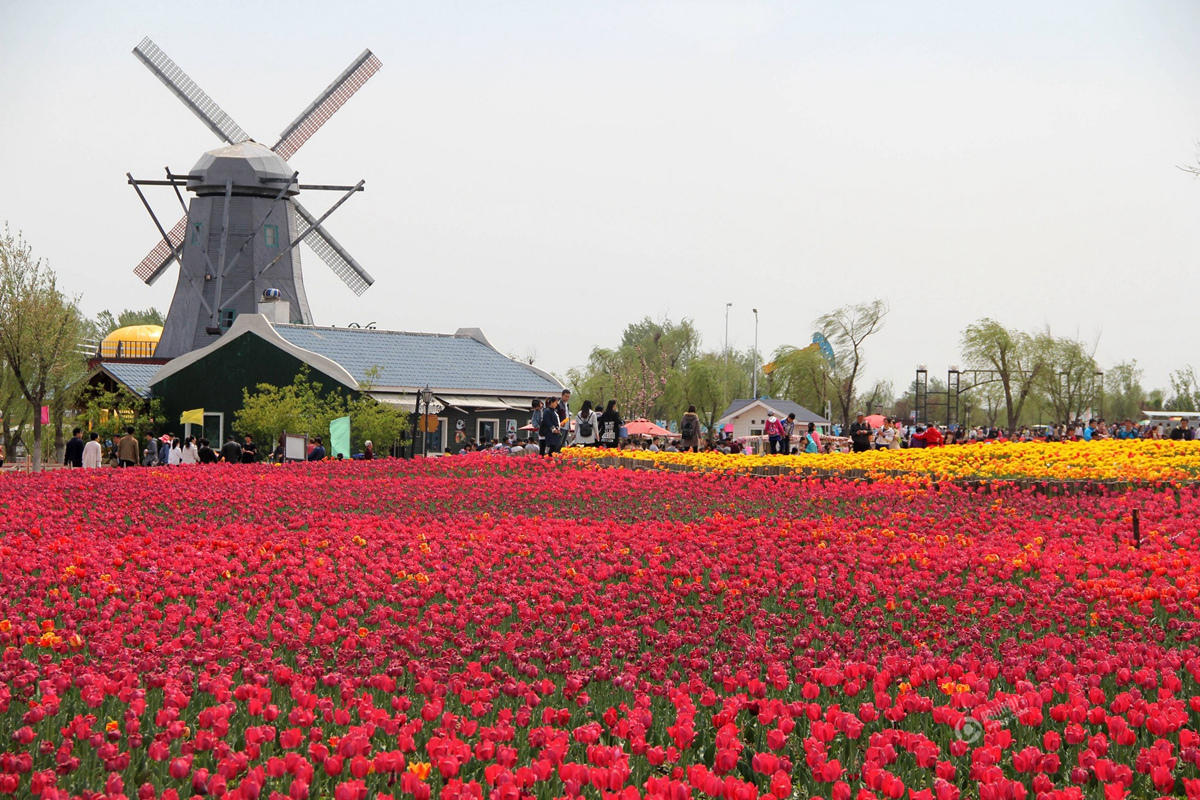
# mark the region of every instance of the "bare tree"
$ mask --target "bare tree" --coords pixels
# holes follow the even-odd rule
[[[58,289],[55,273],[41,260],[33,257],[31,248],[19,233],[14,236],[7,225],[0,239],[0,353],[20,391],[33,410],[32,466],[34,470],[40,470],[42,461],[42,417],[40,411],[56,388],[66,385],[65,373],[70,370],[74,360],[73,349],[81,334],[81,318],[75,306]]]

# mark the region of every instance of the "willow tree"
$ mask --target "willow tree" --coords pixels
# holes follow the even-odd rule
[[[56,275],[45,262],[33,256],[32,249],[19,233],[14,235],[6,224],[0,239],[0,354],[22,395],[32,408],[32,466],[35,471],[42,468],[42,417],[39,409],[48,404],[55,391],[67,385],[67,376],[78,360],[74,351],[82,331],[82,319],[74,303],[59,290]]]
[[[843,426],[849,424],[852,408],[857,397],[857,384],[865,359],[864,345],[867,339],[881,329],[889,308],[883,300],[877,299],[870,302],[843,306],[818,318],[815,324],[831,345],[835,357],[831,372],[834,395],[837,401]]]
[[[993,370],[1003,390],[1006,414],[1006,427],[1010,433],[1016,428],[1025,403],[1048,367],[1044,346],[1027,333],[1013,329],[1008,329],[993,319],[985,318],[964,328],[961,339],[962,355],[971,368]]]

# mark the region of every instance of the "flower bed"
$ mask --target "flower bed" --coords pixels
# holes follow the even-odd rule
[[[577,461],[473,456],[432,461],[88,471],[5,477],[0,486],[0,796],[431,798],[614,797],[713,798],[1014,798],[1200,796],[1200,557],[1196,552],[1200,499],[1138,489],[1095,496],[1046,497],[1009,485],[984,493],[962,487],[770,478],[755,481],[729,474],[580,469]],[[1142,540],[1133,547],[1129,514],[1141,514]]]
[[[676,465],[716,472],[748,472],[765,468],[814,475],[859,475],[876,478],[917,476],[940,480],[963,480],[967,479],[1060,481],[1191,482],[1200,477],[1200,441],[1139,440],[1127,441],[1112,440],[1091,442],[1043,443],[997,443],[845,453],[747,456],[742,454],[617,451],[592,448],[570,448],[562,452],[566,458],[589,461],[616,458],[633,458],[660,465]]]

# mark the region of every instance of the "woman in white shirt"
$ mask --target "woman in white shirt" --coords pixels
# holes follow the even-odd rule
[[[193,437],[188,437],[182,450],[181,459],[181,464],[187,465],[199,463],[198,449],[196,445]]]
[[[594,409],[590,400],[585,400],[575,420],[575,436],[573,444],[577,446],[592,447],[596,446],[598,439],[599,416]]]
[[[181,440],[177,438],[173,438],[168,455],[168,466],[174,466],[182,464],[183,450]]]

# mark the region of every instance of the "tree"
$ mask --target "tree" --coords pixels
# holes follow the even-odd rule
[[[799,347],[784,345],[774,351],[771,362],[763,369],[768,372],[767,381],[768,392],[773,396],[793,401],[818,413],[824,412],[831,385],[829,364],[816,346]]]
[[[115,316],[108,310],[101,311],[97,316],[94,322],[95,334],[99,339],[119,328],[135,325],[164,325],[165,317],[161,310],[151,307],[146,309],[125,309]]]
[[[1039,337],[1039,350],[1047,363],[1036,379],[1036,386],[1054,412],[1057,422],[1068,422],[1080,418],[1094,407],[1099,394],[1103,387],[1097,380],[1099,369],[1093,355],[1094,350],[1081,341],[1067,337],[1054,337],[1048,332]]]
[[[877,299],[868,303],[843,306],[818,318],[815,323],[819,331],[826,337],[833,349],[835,356],[832,372],[834,396],[838,404],[843,424],[848,426],[856,396],[857,383],[864,361],[864,342],[881,328],[888,309],[883,300]]]
[[[684,378],[684,397],[687,405],[695,405],[702,425],[708,430],[710,441],[713,437],[716,422],[735,396],[747,396],[750,388],[749,373],[749,353],[730,354],[728,359],[724,353],[708,352],[695,357],[688,363]]]
[[[1141,384],[1142,371],[1138,366],[1136,360],[1130,360],[1117,364],[1106,371],[1104,378],[1105,404],[1105,415],[1112,420],[1140,420],[1146,399],[1144,390]]]
[[[59,291],[55,274],[43,260],[33,258],[32,249],[19,233],[14,236],[6,225],[0,240],[0,356],[6,363],[24,398],[33,408],[32,469],[40,471],[42,462],[42,419],[40,411],[56,390],[66,385],[65,374],[75,358],[74,349],[82,334],[81,317],[74,304]]]
[[[685,319],[676,324],[668,320],[656,322],[647,317],[626,327],[620,345],[615,348],[595,347],[583,372],[572,370],[568,375],[568,382],[581,397],[601,402],[613,398],[617,399],[626,417],[645,417],[655,419],[675,418],[685,407],[686,383],[684,375],[688,364],[698,351],[699,336],[690,320]]]
[[[1010,433],[1016,429],[1024,405],[1034,388],[1036,382],[1046,368],[1046,362],[1038,345],[1032,336],[1017,330],[1009,330],[993,319],[985,318],[964,328],[961,340],[963,359],[973,368],[995,370],[1003,390],[1006,414],[1006,427]]]
[[[267,383],[257,384],[254,392],[243,390],[243,406],[234,416],[234,428],[244,434],[250,434],[259,442],[274,442],[282,432],[328,437],[330,420],[347,415],[351,417],[352,444],[360,446],[368,439],[377,444],[380,452],[398,441],[405,442],[404,432],[408,430],[410,417],[408,413],[364,395],[350,397],[348,392],[325,389],[321,383],[312,379],[311,372],[306,365],[297,374],[290,385],[279,387]]]
[[[1171,372],[1169,378],[1171,386],[1171,396],[1166,404],[1169,410],[1187,412],[1195,412],[1200,406],[1200,384],[1192,366],[1190,365]]]

